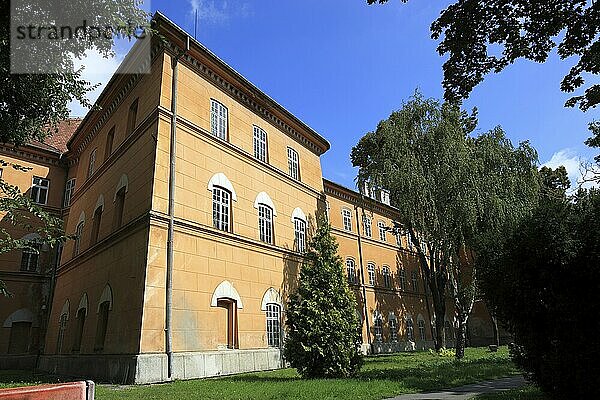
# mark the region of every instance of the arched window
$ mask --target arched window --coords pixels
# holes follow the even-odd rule
[[[104,349],[105,341],[107,333],[108,322],[109,318],[109,311],[112,310],[113,296],[111,287],[107,284],[104,289],[101,296],[100,300],[98,304],[97,315],[98,315],[97,322],[97,326],[94,347],[94,351],[100,351]]]
[[[413,341],[414,343],[414,330],[413,321],[412,317],[408,317],[406,321],[406,336],[408,341]]]
[[[375,286],[375,277],[376,279],[375,270],[375,264],[371,262],[369,264],[368,262],[367,268],[369,281],[369,285],[371,286]]]
[[[426,340],[425,326],[425,322],[423,319],[419,318],[418,321],[418,327],[420,340],[422,341]]]
[[[380,342],[382,342],[383,338],[383,331],[382,316],[381,314],[377,309],[374,314],[374,325],[373,325],[375,341]]]
[[[363,217],[363,221],[364,231],[365,237],[370,238],[372,237],[372,219],[367,216],[365,216]]]
[[[388,319],[389,323],[390,335],[390,340],[393,342],[397,342],[398,338],[398,324],[397,319],[394,313],[390,313]]]
[[[122,175],[118,184],[116,190],[114,198],[114,210],[113,227],[115,230],[121,227],[123,223],[124,211],[125,198],[128,191],[128,178],[126,174]]]
[[[97,202],[96,208],[94,212],[92,224],[92,229],[90,242],[90,246],[94,245],[98,240],[100,229],[103,211],[104,205],[104,199],[101,194]]]
[[[134,130],[136,126],[137,119],[138,105],[138,99],[136,98],[131,104],[129,109],[127,123],[127,135],[131,134]]]
[[[281,341],[281,306],[273,303],[268,303],[266,311],[266,330],[268,346],[271,347],[280,347]]]
[[[31,340],[31,328],[37,326],[35,315],[29,310],[29,309],[20,309],[12,313],[3,323],[2,328],[10,328],[10,333],[8,345],[8,354],[23,354],[29,352],[29,348]]]
[[[346,262],[346,266],[348,283],[351,284],[357,284],[357,279],[356,268],[354,259],[350,258],[347,258]]]
[[[382,269],[382,273],[384,281],[384,286],[387,288],[391,288],[391,275],[390,268],[387,266],[383,266]]]
[[[64,198],[63,205],[65,207],[69,207],[71,203],[71,199],[75,189],[76,183],[76,178],[71,178],[66,182]]]
[[[70,304],[69,300],[67,299],[64,304],[59,317],[59,321],[58,334],[57,343],[56,354],[61,354],[63,350],[64,340],[67,327],[67,323],[69,318],[69,314]]]
[[[218,186],[214,186],[213,191],[213,227],[223,231],[230,232],[231,220],[231,193],[224,188]]]
[[[79,352],[81,347],[83,332],[87,315],[88,309],[88,298],[86,293],[84,293],[81,298],[76,314],[76,327],[75,336],[73,342],[73,352]]]
[[[401,267],[399,270],[399,275],[400,289],[402,290],[406,290],[406,272],[404,267]]]
[[[299,252],[303,253],[306,249],[306,216],[300,208],[296,208],[292,214],[292,222],[294,223],[295,241],[295,249]]]
[[[108,133],[105,148],[105,153],[104,160],[106,161],[112,153],[114,139],[115,131],[115,126],[113,126]]]
[[[226,325],[226,331],[224,333],[227,346],[229,349],[239,348],[238,333],[238,323],[237,310],[243,308],[242,301],[237,291],[229,281],[223,281],[214,291],[211,302],[211,307],[215,307],[224,309]]]
[[[259,237],[261,241],[269,244],[273,244],[274,237],[273,232],[273,209],[267,205],[263,204],[259,204],[258,209],[259,233]]]
[[[80,253],[81,249],[81,242],[83,234],[83,231],[85,223],[85,215],[83,211],[80,215],[80,217],[76,226],[75,237],[75,241],[73,249],[73,257],[77,256]]]

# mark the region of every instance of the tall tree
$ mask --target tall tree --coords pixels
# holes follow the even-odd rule
[[[600,44],[597,37],[600,32],[600,2],[585,0],[549,0],[541,1],[519,0],[457,0],[445,9],[431,25],[432,38],[436,40],[443,36],[438,48],[438,54],[449,57],[444,65],[444,79],[445,97],[449,102],[466,98],[477,84],[483,81],[485,75],[491,72],[499,72],[518,59],[522,58],[541,63],[556,49],[561,60],[576,60],[570,71],[563,79],[560,86],[563,91],[570,93],[584,86],[586,74],[598,75],[600,68]],[[569,99],[565,105],[572,106],[578,105],[583,111],[600,103],[600,84],[592,84],[581,94]],[[367,0],[368,4],[389,2],[387,0]]]
[[[308,378],[319,378],[346,377],[354,375],[360,368],[362,364],[360,324],[356,314],[357,307],[355,298],[345,278],[343,261],[338,254],[338,245],[331,233],[331,226],[327,223],[322,222],[313,237],[300,272],[298,292],[290,296],[286,313],[287,334],[284,351],[285,357],[301,376]]]
[[[476,291],[477,250],[484,242],[483,238],[489,231],[501,229],[501,225],[514,214],[522,212],[537,193],[536,152],[525,142],[515,149],[501,129],[497,128],[476,138],[469,135],[477,125],[476,112],[469,114],[450,104],[441,104],[433,99],[425,99],[417,92],[400,110],[392,113],[388,119],[380,122],[376,131],[367,133],[352,150],[351,158],[354,165],[359,167],[358,181],[370,183],[390,190],[392,204],[399,209],[404,225],[418,253],[421,269],[431,292],[437,333],[436,349],[445,347],[444,321],[448,288],[452,295],[458,320],[457,357],[463,356],[466,323],[473,304]]]

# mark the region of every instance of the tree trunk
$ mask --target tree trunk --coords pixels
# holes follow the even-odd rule
[[[456,332],[455,355],[456,359],[461,359],[464,357],[465,353],[466,334],[466,330],[467,320],[464,318],[459,318],[458,326]]]
[[[436,352],[446,348],[445,333],[445,321],[446,305],[444,299],[441,299],[439,295],[434,294],[432,297],[433,299],[435,315],[436,335],[435,346]]]

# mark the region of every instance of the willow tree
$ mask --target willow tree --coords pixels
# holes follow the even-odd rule
[[[476,109],[471,113],[461,111],[458,107],[432,99],[425,99],[418,92],[385,120],[380,122],[376,130],[365,135],[353,149],[351,156],[353,164],[359,168],[358,181],[384,187],[390,191],[392,205],[398,209],[402,218],[401,224],[408,234],[418,254],[421,269],[431,293],[436,327],[436,350],[445,347],[444,320],[448,293],[454,301],[457,326],[456,354],[459,359],[464,355],[466,324],[475,300],[477,281],[477,248],[484,245],[487,237],[530,209],[537,198],[538,182],[536,153],[526,141],[515,148],[499,127],[475,137],[470,135],[477,126]]]

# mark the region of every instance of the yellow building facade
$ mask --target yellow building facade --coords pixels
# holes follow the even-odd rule
[[[323,179],[320,158],[331,146],[323,137],[299,120],[161,14],[156,14],[156,26],[167,42],[153,41],[149,74],[114,75],[97,101],[101,108],[89,112],[68,142],[68,151],[55,157],[56,171],[47,166],[46,174],[52,174],[52,203],[65,220],[66,231],[78,236],[64,245],[55,275],[40,273],[39,282],[55,281],[47,296],[47,311],[36,318],[46,321],[35,346],[19,346],[20,353],[40,353],[37,366],[46,371],[110,381],[144,383],[213,376],[283,367],[281,348],[284,338],[285,300],[296,287],[302,254],[318,220],[329,217],[360,306],[365,352],[386,352],[426,348],[432,346],[427,298],[416,257],[403,237],[398,239],[387,229],[399,220],[393,207]],[[3,299],[2,318],[29,306],[23,303],[25,295],[19,292],[13,299]],[[0,337],[0,351],[9,353],[12,325],[6,323]],[[364,228],[367,215],[371,222],[370,236],[357,230]],[[123,63],[136,64],[136,47]],[[17,254],[4,261],[18,269]],[[14,365],[19,356],[6,355]]]

